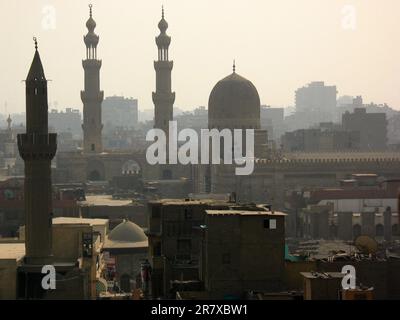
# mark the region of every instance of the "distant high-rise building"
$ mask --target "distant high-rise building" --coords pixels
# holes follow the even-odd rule
[[[162,9],[162,18],[158,25],[160,32],[159,36],[156,37],[156,42],[158,49],[158,60],[154,62],[154,67],[156,71],[156,90],[152,95],[153,102],[155,106],[154,119],[154,128],[161,129],[165,132],[168,138],[169,126],[169,121],[173,121],[173,106],[175,99],[175,93],[171,91],[171,73],[173,66],[173,61],[169,61],[169,46],[171,42],[171,37],[166,34],[166,30],[168,29],[168,24],[164,17],[164,9]]]
[[[387,121],[385,113],[367,113],[366,108],[355,108],[353,113],[347,112],[343,114],[342,119],[342,124],[344,129],[350,131],[360,131],[360,148],[363,150],[382,150],[386,149],[387,145]]]
[[[308,86],[297,89],[295,94],[295,98],[296,112],[300,112],[311,113],[316,117],[316,123],[321,122],[332,121],[335,112],[336,104],[337,91],[336,86],[325,86],[325,82],[311,82]]]
[[[260,115],[261,128],[266,129],[270,138],[274,140],[280,140],[281,135],[284,133],[284,108],[273,108],[266,106],[261,106]]]
[[[94,31],[96,24],[92,16],[92,5],[90,5],[90,17],[87,22],[86,25],[88,32],[84,39],[86,46],[86,60],[83,61],[83,66],[85,74],[85,89],[81,93],[81,99],[84,105],[83,108],[83,124],[82,126],[84,135],[83,140],[83,146],[84,152],[89,152],[102,153],[102,127],[101,106],[105,92],[100,91],[100,69],[103,61],[97,59],[97,47],[99,40],[99,36],[96,35]]]
[[[82,120],[81,117],[81,113],[77,109],[67,108],[63,111],[51,110],[48,115],[49,119],[49,126],[54,132],[59,133],[69,133],[75,136],[81,136],[81,124]]]
[[[129,128],[133,128],[137,127],[138,121],[138,100],[131,98],[125,98],[121,96],[114,96],[110,97],[106,97],[102,104],[102,117],[105,129],[105,130],[114,128],[119,127]]]

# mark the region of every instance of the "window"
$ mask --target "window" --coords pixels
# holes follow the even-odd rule
[[[222,264],[230,264],[231,262],[231,257],[230,253],[226,253],[222,255]]]
[[[153,256],[159,257],[160,255],[161,257],[161,243],[159,242],[155,244],[154,243],[153,250]]]
[[[95,151],[95,144],[91,144],[91,151]]]
[[[273,230],[277,229],[277,220],[275,219],[265,219],[264,222],[264,228],[268,229]]]
[[[184,214],[185,220],[189,220],[192,219],[192,210],[187,208],[184,209]]]
[[[186,254],[191,252],[191,240],[186,239],[184,240],[177,240],[177,252],[180,253],[184,253]]]
[[[93,234],[91,233],[83,233],[82,238],[83,239],[82,244],[83,257],[88,258],[92,257],[93,243]]]

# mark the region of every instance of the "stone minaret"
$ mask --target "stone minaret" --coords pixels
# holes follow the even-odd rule
[[[154,128],[161,129],[165,132],[168,138],[169,121],[173,121],[173,106],[175,99],[175,93],[171,91],[171,73],[173,66],[173,61],[169,61],[169,57],[168,52],[171,39],[165,32],[168,28],[168,24],[164,18],[164,9],[162,9],[162,18],[158,25],[160,31],[160,35],[156,37],[156,42],[158,49],[158,60],[154,62],[154,67],[156,71],[156,92],[153,92],[152,96],[155,107],[154,122]]]
[[[96,23],[92,17],[92,5],[89,5],[90,9],[90,17],[86,24],[89,33],[83,38],[86,45],[86,60],[83,61],[83,66],[85,74],[85,82],[84,84],[85,90],[81,92],[81,99],[83,103],[83,125],[82,125],[84,137],[83,138],[83,149],[85,153],[102,153],[102,124],[101,107],[104,95],[103,91],[100,91],[100,69],[102,64],[101,60],[97,60],[97,46],[100,38],[94,32],[96,25]]]
[[[52,242],[51,238],[52,230],[52,196],[51,173],[51,161],[55,155],[57,147],[57,134],[48,134],[48,115],[47,82],[37,47],[37,43],[35,38],[35,53],[33,61],[26,80],[26,134],[18,134],[18,147],[21,158],[25,161],[24,201],[25,199],[25,235],[26,257],[25,263],[31,265],[42,265],[51,263],[52,257]]]

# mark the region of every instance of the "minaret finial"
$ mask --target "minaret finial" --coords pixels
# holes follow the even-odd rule
[[[92,9],[93,5],[91,4],[89,4],[90,13],[90,17],[92,17]]]
[[[235,73],[236,69],[236,67],[235,58],[233,61],[233,73]]]
[[[35,50],[37,51],[38,50],[38,46],[37,39],[38,38],[34,37],[33,38],[35,45]]]
[[[162,19],[164,19],[164,7],[162,4]]]

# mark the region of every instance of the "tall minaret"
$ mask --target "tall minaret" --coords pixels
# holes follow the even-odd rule
[[[18,147],[21,158],[25,161],[24,201],[25,199],[25,232],[26,264],[33,265],[40,265],[49,264],[52,259],[52,242],[51,238],[52,230],[52,196],[51,173],[51,161],[55,155],[57,147],[57,134],[48,134],[48,112],[47,83],[37,46],[37,42],[34,38],[36,51],[26,81],[26,134],[18,134]]]
[[[83,103],[83,125],[82,125],[84,137],[83,138],[83,148],[85,153],[102,153],[102,124],[101,107],[104,95],[103,91],[100,91],[100,69],[102,64],[101,60],[97,60],[97,46],[100,38],[93,32],[96,27],[96,23],[92,17],[92,5],[89,5],[90,11],[90,17],[86,24],[89,33],[83,38],[86,45],[86,60],[83,61],[83,66],[85,74],[85,82],[84,84],[85,90],[81,92],[81,99]]]
[[[173,106],[175,99],[175,93],[171,91],[171,73],[173,66],[173,61],[169,61],[168,51],[171,40],[171,38],[165,33],[168,28],[168,24],[164,18],[164,9],[162,9],[162,18],[158,25],[161,34],[156,38],[156,42],[158,49],[158,60],[154,62],[154,67],[156,71],[156,92],[153,92],[152,96],[155,107],[154,122],[154,128],[161,129],[168,135],[169,121],[173,121]]]

